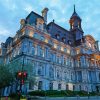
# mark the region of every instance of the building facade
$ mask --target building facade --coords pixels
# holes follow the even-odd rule
[[[9,37],[6,41],[5,43],[1,43],[0,56],[0,61],[7,64],[17,60],[22,61],[24,58],[24,63],[31,63],[34,75],[35,78],[38,85],[35,85],[30,81],[25,85],[29,91],[34,90],[65,90],[82,91],[80,90],[89,91],[100,91],[100,53],[98,43],[91,35],[84,35],[84,33],[81,26],[81,22],[82,20],[76,12],[74,6],[74,11],[69,21],[70,26],[70,30],[67,30],[60,26],[55,23],[54,20],[48,24],[47,23],[47,18],[48,8],[44,8],[42,11],[42,16],[32,11],[26,18],[27,19],[21,19],[20,24],[20,29],[19,29],[14,37]],[[23,70],[25,66],[24,65]],[[28,75],[30,74],[29,72]]]

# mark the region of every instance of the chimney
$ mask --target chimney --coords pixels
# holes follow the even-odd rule
[[[44,19],[45,24],[47,24],[47,13],[49,9],[48,8],[44,8],[42,11],[42,16]]]

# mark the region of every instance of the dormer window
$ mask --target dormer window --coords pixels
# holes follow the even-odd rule
[[[89,47],[91,48],[92,47],[91,43],[88,43]]]
[[[63,42],[67,41],[66,40],[63,36],[62,41]]]
[[[34,32],[33,37],[38,39],[38,35],[39,34],[35,33]]]
[[[41,36],[41,40],[44,41],[45,39],[45,37],[43,36]]]
[[[68,40],[68,44],[71,45],[72,44],[71,40]]]
[[[44,22],[43,19],[39,18],[37,20],[37,28],[42,29],[43,31],[43,26]]]
[[[43,24],[40,23],[36,26],[40,29],[43,29]]]
[[[59,39],[61,37],[59,36],[61,35],[57,34],[55,35],[56,39]]]

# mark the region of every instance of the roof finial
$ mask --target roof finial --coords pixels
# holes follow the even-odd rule
[[[75,3],[74,6],[74,14],[76,12],[75,9]]]

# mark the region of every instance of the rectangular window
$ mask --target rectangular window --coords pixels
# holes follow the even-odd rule
[[[49,89],[52,90],[53,90],[53,83],[50,83],[49,85]]]
[[[42,88],[43,82],[41,81],[39,81],[38,86],[38,90],[42,90]]]
[[[48,58],[48,48],[46,46],[45,51],[45,57]]]
[[[61,84],[58,84],[58,90],[61,90]]]
[[[78,82],[82,82],[82,73],[83,72],[79,71],[77,73],[77,80]]]

